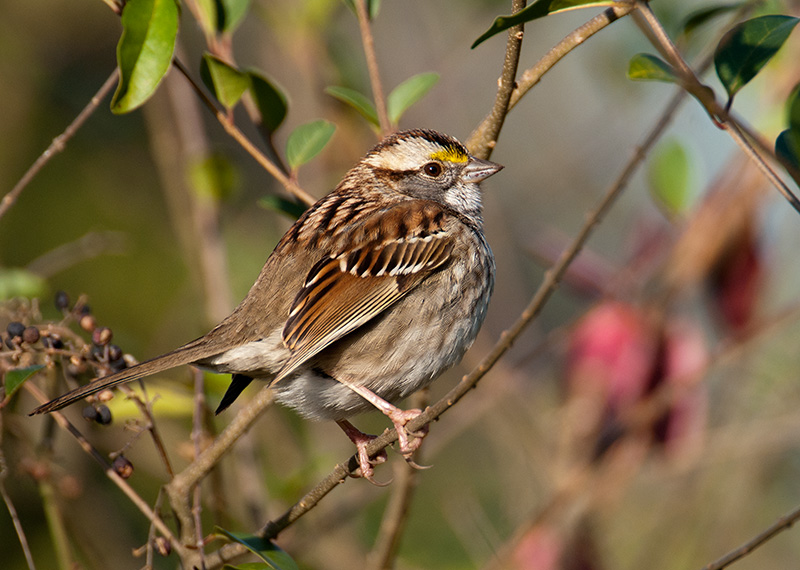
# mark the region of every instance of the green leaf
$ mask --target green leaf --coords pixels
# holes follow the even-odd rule
[[[226,564],[223,568],[223,570],[270,570],[272,567],[264,563],[245,563],[234,566]]]
[[[44,365],[33,365],[28,367],[9,370],[5,373],[3,382],[5,389],[6,398],[10,398],[24,383],[28,379],[34,375],[35,373],[44,368]]]
[[[255,70],[249,70],[248,74],[250,78],[251,86],[251,94],[256,105],[261,115],[262,121],[262,126],[270,133],[275,132],[285,119],[288,109],[288,100],[282,89],[278,85]]]
[[[306,210],[308,208],[303,204],[274,195],[270,195],[261,198],[258,202],[258,204],[266,209],[278,212],[294,220],[298,219]]]
[[[537,0],[522,10],[512,15],[498,16],[488,30],[472,43],[471,48],[475,48],[489,38],[516,25],[534,20],[555,13],[576,9],[589,7],[612,6],[615,2],[607,0]]]
[[[370,123],[376,126],[380,126],[376,111],[371,101],[364,95],[356,90],[345,87],[337,86],[330,86],[325,89],[325,92],[342,102],[352,107]]]
[[[22,297],[31,298],[41,296],[46,290],[46,280],[27,270],[20,268],[8,268],[0,267],[0,301],[8,300],[17,297]]]
[[[214,531],[244,546],[267,564],[268,568],[275,570],[299,570],[297,565],[293,559],[284,551],[270,541],[256,536],[236,533],[232,533],[222,528],[217,526]]]
[[[716,48],[714,61],[717,73],[729,96],[729,107],[735,94],[755,76],[777,52],[800,20],[794,17],[779,15],[770,15],[755,18],[738,24],[725,34]]]
[[[250,85],[250,80],[248,75],[234,68],[215,56],[205,53],[202,59],[200,73],[203,81],[207,88],[212,91],[219,102],[227,109],[231,109],[236,105]]]
[[[154,93],[160,82],[170,67],[174,50],[178,27],[179,11],[175,0],[129,0],[123,9],[122,20],[123,31],[117,47],[117,60],[120,71],[120,81],[111,102],[111,111],[120,114],[129,112],[139,107]]]
[[[218,31],[229,34],[233,33],[240,24],[249,9],[250,4],[250,0],[215,0],[217,7],[218,20],[217,27]]]
[[[391,123],[395,125],[406,110],[425,95],[439,80],[439,74],[432,72],[417,74],[406,80],[396,87],[387,97],[387,112]]]
[[[791,129],[799,133],[800,133],[800,84],[797,84],[788,98],[787,106],[788,112],[788,123]]]
[[[306,163],[316,156],[328,143],[336,128],[334,124],[321,119],[297,127],[290,135],[287,141],[286,154],[289,165],[292,170],[296,170],[300,166]]]
[[[205,34],[212,36],[216,34],[218,25],[218,13],[217,0],[196,0],[196,5],[199,12],[198,20]]]
[[[795,176],[800,170],[800,131],[791,129],[785,130],[779,134],[776,141],[775,148],[776,155],[788,163],[795,171],[794,173],[790,171],[790,175],[794,178],[796,183],[800,186],[800,181]]]
[[[683,35],[690,35],[697,29],[711,20],[717,17],[736,10],[743,6],[746,2],[736,2],[732,3],[722,4],[702,8],[693,12],[685,19],[681,27]]]
[[[190,162],[188,174],[191,186],[199,195],[210,199],[215,202],[224,201],[232,196],[238,186],[238,174],[236,169],[226,156],[218,153],[214,153],[204,158]]]
[[[648,164],[648,180],[652,196],[671,214],[681,214],[687,210],[689,195],[689,164],[688,155],[683,146],[677,140],[660,145]]]
[[[659,58],[649,54],[637,54],[630,61],[627,75],[630,80],[652,80],[675,83],[676,81],[676,75],[673,68],[668,64]]]
[[[367,9],[368,17],[371,21],[377,17],[380,8],[381,0],[367,0]],[[355,5],[354,0],[343,0],[344,2],[350,9],[354,14],[357,14],[356,6]]]

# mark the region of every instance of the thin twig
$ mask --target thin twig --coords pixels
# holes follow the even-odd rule
[[[292,180],[275,164],[271,161],[233,124],[227,114],[219,109],[203,91],[192,78],[185,66],[175,57],[173,64],[186,78],[199,97],[216,118],[226,132],[233,138],[271,175],[291,194],[307,205],[313,204],[317,200]]]
[[[23,527],[17,511],[12,500],[5,487],[5,480],[8,475],[8,468],[4,454],[0,445],[0,495],[2,497],[13,524],[29,570],[35,570],[35,566],[31,550]],[[2,443],[2,438],[4,431],[2,423],[3,417],[0,413],[0,443]]]
[[[194,458],[197,459],[201,454],[204,437],[203,418],[206,405],[205,400],[203,373],[198,369],[194,369],[194,384],[195,392],[193,418],[193,427],[191,437],[194,448]],[[192,512],[194,516],[193,524],[195,533],[195,544],[200,560],[200,569],[205,570],[206,566],[205,559],[201,516],[202,512],[201,491],[201,485],[199,481],[194,487]]]
[[[355,3],[360,32],[376,110],[382,136],[385,136],[392,132],[394,125],[391,124],[388,115],[386,101],[381,80],[374,47],[374,43],[366,3],[367,0],[356,0]]]
[[[13,188],[0,201],[0,219],[11,208],[25,188],[51,158],[63,151],[67,143],[75,134],[98,107],[100,103],[115,85],[118,75],[118,70],[116,68],[85,107],[59,136],[55,137],[48,147],[29,168]]]
[[[524,31],[523,23],[509,29],[503,66],[500,78],[498,82],[498,89],[493,107],[490,113],[468,139],[467,146],[473,154],[479,158],[488,159],[492,153],[509,110],[510,99],[516,85],[516,77]],[[526,0],[512,0],[512,13],[518,12],[525,8]]]

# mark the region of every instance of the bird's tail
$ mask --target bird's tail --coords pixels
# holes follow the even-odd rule
[[[71,391],[36,408],[29,415],[48,413],[60,409],[92,394],[182,365],[191,363],[218,353],[221,350],[209,348],[208,343],[198,342],[202,339],[198,339],[173,351],[115,373],[95,380],[86,385]]]

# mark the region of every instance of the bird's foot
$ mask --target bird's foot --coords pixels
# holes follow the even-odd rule
[[[364,433],[359,430],[346,420],[338,420],[336,422],[352,442],[356,445],[359,468],[350,476],[357,477],[363,477],[371,483],[377,486],[387,486],[391,481],[382,484],[374,479],[374,466],[383,463],[387,461],[387,455],[385,450],[382,450],[371,459],[367,451],[367,446],[376,436]]]

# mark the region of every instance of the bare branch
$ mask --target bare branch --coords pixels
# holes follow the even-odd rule
[[[392,132],[393,128],[388,116],[386,100],[381,80],[374,47],[374,42],[369,19],[369,15],[367,11],[366,0],[355,0],[359,28],[366,60],[375,106],[382,136],[386,136]]]

